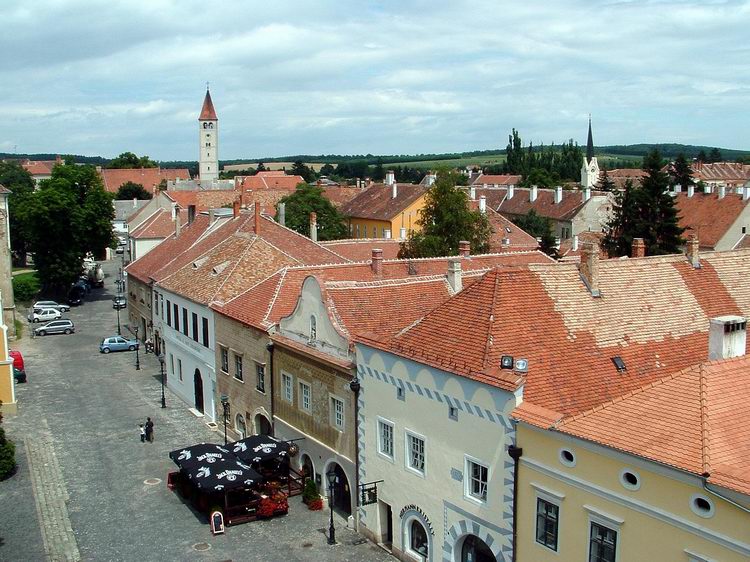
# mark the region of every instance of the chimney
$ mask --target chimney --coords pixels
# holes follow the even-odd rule
[[[579,270],[580,275],[584,283],[589,290],[592,296],[597,297],[601,297],[598,285],[599,253],[598,244],[591,242],[587,242],[582,244],[581,248]]]
[[[479,211],[482,213],[486,213],[486,196],[482,195],[479,200]]]
[[[709,194],[712,193],[712,186],[709,184],[704,184],[704,192],[705,194]]]
[[[709,354],[708,358],[710,361],[731,358],[745,355],[746,343],[746,317],[729,315],[710,319],[709,336]]]
[[[137,208],[138,202],[137,204],[138,199],[137,198],[133,198],[133,208]]]
[[[469,257],[470,255],[470,242],[468,241],[462,240],[464,241],[459,241],[459,256],[462,257]]]
[[[372,273],[376,276],[382,276],[383,256],[383,249],[372,249],[371,260],[371,265]]]
[[[177,214],[177,205],[176,203],[172,203],[171,210],[171,220],[174,221]]]
[[[634,238],[632,242],[631,251],[631,258],[640,258],[645,257],[645,244],[643,238]]]
[[[387,239],[390,239],[391,237],[391,229],[384,229],[383,232],[383,237]]]
[[[692,185],[688,185],[687,190],[687,196],[690,198],[692,198],[694,194],[695,186],[691,184]]]
[[[240,208],[240,203],[238,200],[233,202],[233,218],[237,218],[239,216]]]
[[[428,187],[433,185],[434,184],[436,180],[436,176],[434,172],[429,172],[426,176],[426,182],[425,182]]]
[[[175,224],[175,237],[179,237],[179,236],[181,232],[181,219],[179,213],[177,213],[174,220]]]
[[[513,184],[509,184],[507,190],[507,199],[509,200],[513,198],[514,194],[514,190],[515,186]]]
[[[578,251],[579,245],[579,240],[578,235],[574,235],[573,237],[572,246],[572,251]]]
[[[582,191],[582,202],[585,203],[591,198],[591,188],[589,187],[585,187]]]
[[[393,199],[397,198],[398,194],[398,189],[397,182],[396,184],[395,182],[391,184],[392,192],[392,199]]]
[[[261,220],[262,206],[258,201],[254,201],[254,229],[256,235],[260,235],[261,227]]]
[[[462,272],[460,259],[449,259],[448,263],[447,280],[453,292],[458,294],[462,289]]]
[[[562,186],[556,186],[554,189],[554,203],[557,204],[561,203],[562,197]]]
[[[278,206],[279,225],[285,226],[285,203],[279,203]]]
[[[476,198],[476,187],[472,185],[469,190],[469,196],[471,200],[475,200]]]
[[[391,185],[395,184],[395,175],[394,171],[390,170],[389,169],[386,173],[385,180],[385,184],[390,186]]]
[[[748,201],[746,200],[750,199],[750,187],[748,186],[744,186],[743,189],[743,201]]]
[[[676,193],[680,193],[682,190],[682,188],[681,184],[675,184],[674,188],[674,192]]]
[[[686,256],[688,260],[691,264],[696,269],[701,267],[700,263],[699,240],[695,234],[690,234],[688,238],[686,246]]]
[[[536,201],[538,193],[538,188],[536,185],[532,185],[529,192],[529,199],[532,203]]]
[[[313,242],[317,242],[317,216],[315,212],[310,212],[310,238]]]
[[[188,225],[192,224],[195,218],[196,210],[196,206],[194,205],[188,205]]]
[[[723,185],[719,185],[718,190],[718,199],[722,199],[725,197],[726,193],[726,187]]]
[[[211,225],[214,223],[215,219],[215,213],[214,209],[209,209],[208,214],[209,221],[209,225]]]
[[[401,227],[399,232],[399,236],[401,240],[405,240],[407,236],[407,229],[403,227]]]
[[[487,183],[483,183],[482,185],[484,190],[488,189],[488,185]]]

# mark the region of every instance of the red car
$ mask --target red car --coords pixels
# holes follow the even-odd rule
[[[13,365],[14,377],[17,383],[23,383],[27,382],[27,376],[25,370],[25,366],[23,357],[20,351],[10,350],[9,353],[10,356],[13,360]]]

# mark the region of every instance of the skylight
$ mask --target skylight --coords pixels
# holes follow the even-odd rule
[[[611,359],[616,368],[618,372],[622,372],[626,371],[626,366],[623,360],[620,356],[615,356],[611,358]]]

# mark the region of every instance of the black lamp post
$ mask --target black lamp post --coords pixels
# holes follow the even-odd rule
[[[158,355],[158,359],[160,363],[161,385],[161,407],[166,409],[165,392],[165,357],[163,353]]]
[[[119,303],[117,299],[115,301],[117,317],[117,331],[118,335],[121,335],[120,311],[119,304]]]
[[[227,425],[230,412],[230,405],[228,401],[228,396],[222,393],[221,398],[221,402],[223,410],[224,432],[224,444],[227,445]]]
[[[334,523],[333,522],[333,514],[334,486],[336,479],[336,474],[333,467],[326,472],[326,476],[329,487],[329,496],[330,518],[329,529],[328,544],[332,545],[336,544]]]
[[[134,329],[135,336],[136,340],[136,370],[140,370],[139,353],[139,348],[138,335],[139,329],[137,325]]]

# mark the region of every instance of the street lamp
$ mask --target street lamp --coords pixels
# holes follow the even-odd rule
[[[158,355],[158,359],[160,363],[161,385],[161,407],[166,409],[165,392],[165,357],[163,353]]]
[[[121,335],[120,311],[120,306],[119,299],[116,298],[114,302],[116,310],[117,316],[117,331],[118,335]]]
[[[138,336],[139,328],[137,325],[134,329],[135,336],[136,340],[136,370],[140,370],[139,353],[139,347]]]
[[[228,396],[225,394],[221,394],[221,402],[223,410],[224,426],[224,444],[227,445],[227,426],[228,420],[230,413],[230,405],[228,401]]]
[[[330,517],[328,544],[332,545],[336,544],[335,535],[335,530],[333,520],[333,511],[334,489],[333,487],[336,480],[336,474],[333,468],[331,468],[326,472],[326,476],[329,486],[329,495]]]

